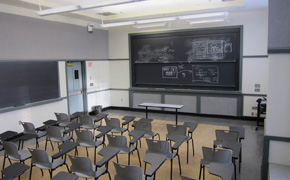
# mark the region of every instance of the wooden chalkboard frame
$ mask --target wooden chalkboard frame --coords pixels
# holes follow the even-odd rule
[[[177,89],[218,90],[235,91],[239,91],[241,87],[241,71],[242,39],[242,26],[235,26],[233,27],[225,27],[201,29],[196,29],[172,31],[147,33],[129,34],[130,61],[131,83],[131,87],[135,87]],[[140,60],[140,54],[136,49],[141,47],[142,42],[150,42],[152,40],[153,47],[155,45],[154,38],[161,41],[164,39],[173,37],[177,39],[177,42],[179,37],[183,43],[182,38],[188,37],[193,39],[197,37],[209,37],[214,36],[218,37],[207,41],[224,41],[219,39],[219,35],[234,37],[233,50],[231,52],[234,58],[225,58],[221,60],[203,59],[200,61],[188,61],[183,60],[181,61],[171,60],[169,55],[165,61],[160,61],[144,58]],[[142,69],[147,73],[149,69],[154,76],[154,69],[161,69],[164,71],[169,70],[169,76],[173,76],[176,80],[176,74],[172,73],[173,69],[180,72],[179,66],[192,72],[190,77],[187,73],[187,77],[194,78],[194,70],[202,71],[204,65],[209,69],[203,70],[205,71],[214,72],[223,69],[223,72],[227,72],[224,69],[228,69],[232,71],[231,74],[225,74],[220,78],[225,82],[220,81],[208,83],[203,79],[201,83],[196,84],[187,82],[184,83],[179,79],[175,81],[169,78],[167,80],[162,71],[163,79],[157,78],[147,79],[142,76]],[[211,77],[209,81],[210,81],[216,77]],[[160,42],[156,41],[157,45]],[[195,43],[193,40],[191,43]],[[218,72],[211,74],[217,74]],[[167,49],[168,54],[170,53]],[[139,55],[136,56],[137,52]],[[160,76],[155,73],[155,75]],[[148,48],[150,52],[150,48]]]

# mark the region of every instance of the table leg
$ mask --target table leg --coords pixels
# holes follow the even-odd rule
[[[146,120],[148,117],[148,106],[146,106]]]
[[[178,110],[176,108],[176,124],[177,126],[178,118],[178,111],[177,113]]]

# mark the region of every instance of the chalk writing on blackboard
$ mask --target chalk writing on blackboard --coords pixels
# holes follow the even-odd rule
[[[162,69],[162,78],[168,78],[177,79],[188,78],[188,74],[193,74],[189,77],[192,78],[193,83],[197,82],[210,83],[218,84],[219,80],[219,70],[217,65],[192,65],[191,68],[193,69],[186,69],[183,64],[178,66],[163,66]]]
[[[195,39],[191,41],[191,49],[185,53],[188,55],[187,60],[188,62],[204,60],[211,60],[215,61],[224,59],[225,58],[227,53],[231,53],[232,51],[232,43],[228,42],[224,40],[213,40],[209,39],[205,38],[207,39]]]
[[[193,65],[192,68],[193,75],[192,73],[193,82],[204,82],[218,84],[219,82],[219,71],[218,66],[214,65],[205,65],[207,66],[199,65]]]
[[[134,62],[160,62],[165,63],[173,59],[174,59],[174,50],[172,49],[168,46],[160,47],[162,48],[151,49],[151,46],[149,45],[144,45],[138,52],[138,59]]]

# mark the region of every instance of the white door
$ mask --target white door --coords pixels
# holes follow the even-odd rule
[[[83,85],[82,66],[81,62],[68,62],[67,65],[67,71],[68,97],[68,101],[69,113],[70,115],[76,112],[84,112],[84,106]]]

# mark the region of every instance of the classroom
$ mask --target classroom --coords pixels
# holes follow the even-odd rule
[[[9,131],[23,133],[23,127],[20,122],[31,122],[36,127],[42,127],[47,120],[56,120],[56,113],[67,113],[71,120],[75,119],[79,120],[78,112],[92,113],[101,111],[113,119],[121,119],[125,117],[152,118],[152,130],[160,130],[161,139],[165,141],[167,124],[190,122],[199,123],[193,134],[195,155],[191,156],[191,141],[188,151],[183,143],[180,151],[182,170],[181,176],[198,179],[203,142],[207,140],[206,146],[212,147],[212,141],[215,137],[214,130],[219,129],[227,130],[232,126],[242,126],[247,130],[243,145],[241,169],[235,173],[236,179],[285,179],[289,178],[290,126],[288,102],[290,101],[290,82],[287,78],[290,74],[290,4],[289,0],[109,0],[91,0],[81,1],[67,0],[62,2],[55,0],[1,0],[0,5],[0,82],[1,86],[0,109],[0,134]],[[170,162],[166,162],[157,172],[156,179],[169,179]],[[257,124],[258,108],[258,98],[266,103],[266,112]],[[173,179],[181,179],[177,160],[173,160]],[[142,139],[140,151],[142,162],[146,153],[146,140]],[[111,158],[109,170],[114,180],[116,158]],[[35,141],[30,140],[24,143],[24,149],[35,148]],[[138,157],[134,151],[131,158],[132,165],[139,166]],[[221,179],[211,174],[206,168],[205,179]],[[32,179],[41,178],[40,170],[34,166],[33,170],[36,174]],[[165,104],[183,105],[182,107],[170,109]],[[127,165],[127,156],[121,155],[120,162]],[[39,140],[41,150],[45,145],[45,136]],[[29,169],[20,178],[29,179]],[[0,164],[3,163],[4,149],[0,153]],[[160,106],[148,106],[141,103],[155,103]],[[86,156],[85,150],[79,147],[81,155]],[[185,163],[186,155],[189,150],[189,163]],[[213,134],[206,136],[206,130],[212,130]],[[45,179],[49,179],[49,174],[44,170]],[[54,155],[48,143],[49,155]],[[60,171],[68,172],[64,165]],[[106,174],[98,179],[108,179]],[[128,124],[128,129],[132,131],[133,127]],[[40,88],[33,91],[28,88]],[[141,167],[144,171],[144,161]],[[58,170],[52,173],[57,175]],[[9,165],[7,160],[5,168]]]

